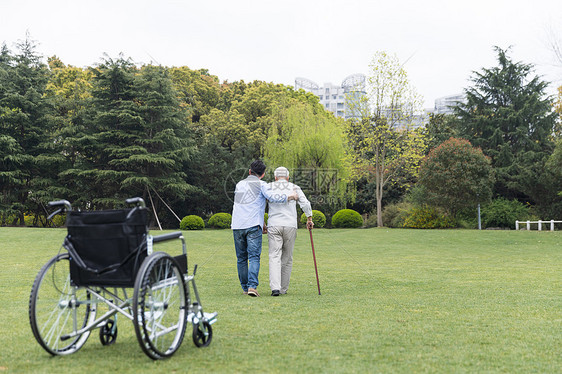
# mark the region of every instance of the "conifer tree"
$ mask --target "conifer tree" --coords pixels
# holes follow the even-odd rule
[[[26,39],[17,43],[18,54],[12,55],[4,44],[0,52],[0,131],[4,148],[1,155],[3,160],[2,171],[2,186],[0,190],[5,192],[3,205],[11,214],[15,214],[20,225],[24,224],[23,216],[25,212],[40,213],[43,209],[43,202],[53,197],[57,186],[56,180],[61,161],[51,137],[54,125],[52,107],[44,95],[49,73],[46,65],[41,62],[41,56],[36,52],[37,44],[26,34]]]
[[[491,157],[497,178],[495,193],[510,198],[529,198],[540,199],[540,187],[537,183],[544,171],[544,163],[553,150],[553,144],[551,140],[555,125],[555,115],[552,110],[552,100],[546,94],[547,83],[543,81],[537,76],[533,76],[533,65],[513,61],[508,55],[508,51],[495,46],[498,57],[498,66],[475,72],[472,82],[472,86],[466,89],[467,102],[458,106],[455,111],[459,118],[458,128],[459,136],[468,139],[474,146],[482,149],[485,154]]]

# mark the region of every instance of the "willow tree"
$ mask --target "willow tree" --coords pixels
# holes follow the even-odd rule
[[[273,123],[269,130],[268,136],[264,148],[265,159],[271,170],[279,166],[286,166],[291,172],[292,180],[302,188],[312,202],[327,209],[333,209],[344,206],[348,201],[352,201],[354,197],[353,189],[349,182],[349,169],[346,159],[346,147],[345,128],[343,120],[336,118],[330,113],[326,112],[321,106],[301,101],[290,101],[290,104],[277,108],[272,117]]]
[[[414,127],[414,122],[420,111],[421,99],[409,82],[406,71],[396,56],[391,56],[384,52],[377,52],[369,65],[370,71],[365,89],[366,94],[361,96],[356,95],[348,97],[348,106],[354,115],[348,122],[348,135],[352,151],[350,157],[354,166],[353,171],[354,179],[366,178],[372,182],[374,178],[377,207],[377,226],[383,226],[382,213],[382,202],[386,185],[398,182],[406,183],[416,174],[426,148],[426,142],[423,133]]]

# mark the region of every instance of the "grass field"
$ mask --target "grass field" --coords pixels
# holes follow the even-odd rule
[[[219,312],[211,346],[204,348],[194,347],[189,329],[180,350],[170,359],[154,362],[144,355],[136,340],[132,323],[124,318],[118,319],[119,335],[114,345],[102,346],[95,331],[81,350],[68,357],[50,357],[34,340],[28,321],[28,299],[34,277],[44,263],[58,252],[66,231],[59,229],[0,228],[0,331],[2,335],[0,354],[0,372],[45,373],[155,372],[224,373],[365,373],[457,372],[554,373],[562,371],[562,232],[535,232],[452,230],[351,229],[314,230],[314,237],[322,295],[318,296],[308,232],[300,229],[296,245],[290,294],[276,298],[269,296],[267,244],[262,255],[260,278],[260,298],[243,297],[237,279],[231,230],[187,232],[189,266],[199,265],[196,279],[205,310]],[[176,242],[164,248],[173,253],[179,250]]]

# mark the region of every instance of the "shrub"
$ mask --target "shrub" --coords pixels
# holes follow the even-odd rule
[[[36,218],[35,214],[29,213],[30,214],[25,213],[24,216],[24,221],[26,226],[45,227],[61,227],[65,225],[66,221],[66,214],[58,214],[51,219],[50,221],[46,219],[46,217],[41,216]]]
[[[230,228],[232,220],[232,216],[228,213],[217,213],[213,215],[210,218],[208,222],[208,226],[213,228],[222,229]]]
[[[357,228],[363,226],[363,220],[360,214],[354,210],[348,209],[342,209],[335,213],[332,219],[332,226],[336,228]]]
[[[205,227],[204,222],[202,218],[196,215],[189,215],[184,217],[180,223],[180,229],[183,230],[199,230],[204,228]]]
[[[426,229],[451,228],[456,226],[454,220],[447,216],[438,212],[436,208],[428,206],[424,206],[420,207],[414,207],[409,213],[405,220],[403,227],[411,228]]]
[[[321,228],[325,226],[326,222],[326,216],[321,211],[317,210],[312,210],[312,220],[314,224],[314,227],[319,228]],[[306,225],[307,218],[305,213],[303,213],[300,218],[300,222],[302,225]]]
[[[405,220],[408,216],[414,205],[408,202],[399,202],[401,203],[391,204],[386,206],[383,210],[382,214],[383,224],[387,227],[396,228],[400,228],[404,227]]]
[[[530,218],[530,213],[523,203],[516,200],[508,200],[504,198],[499,198],[494,200],[489,204],[482,208],[481,217],[483,227],[495,227],[510,228],[514,227],[516,220],[526,220]]]
[[[377,227],[378,222],[377,221],[377,213],[375,208],[375,210],[368,214],[366,219],[364,221],[364,226],[368,228],[375,227]]]
[[[264,216],[264,224],[267,225],[268,221],[268,213],[265,213]]]

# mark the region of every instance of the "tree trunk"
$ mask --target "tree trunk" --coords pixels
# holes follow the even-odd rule
[[[377,202],[377,227],[383,227],[382,214],[382,191],[380,194],[378,191],[378,185],[377,188],[377,194],[376,198]]]
[[[375,189],[376,193],[377,209],[377,227],[383,227],[382,212],[382,208],[383,186],[383,180],[384,176],[379,165],[377,165],[375,169],[376,185]]]

